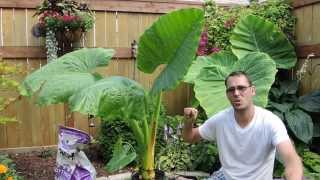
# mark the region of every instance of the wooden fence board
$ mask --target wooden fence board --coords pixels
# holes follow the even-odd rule
[[[320,77],[319,79],[320,75],[320,58],[314,58],[316,59],[312,59],[311,68],[312,84],[310,89],[307,90],[310,92],[317,90],[320,90]]]
[[[92,10],[100,11],[104,11],[106,10],[110,11],[127,12],[151,13],[166,13],[175,9],[191,7],[198,8],[202,8],[202,2],[189,0],[173,0],[175,1],[169,0],[165,1],[161,0],[89,0],[89,5]],[[0,0],[0,7],[13,8],[34,8],[40,4],[43,0],[30,0],[26,1],[16,0]],[[84,1],[76,0],[82,2]]]
[[[320,24],[320,3],[313,5],[313,9],[312,26],[313,26],[312,31],[312,44],[320,44],[320,30],[319,32]]]
[[[1,26],[3,27],[3,45],[6,46],[12,46],[14,45],[13,41],[14,43],[13,25],[13,9],[3,9],[2,12],[2,19],[3,21]]]
[[[303,9],[304,10],[303,15],[303,33],[300,34],[300,36],[303,36],[302,40],[303,41],[299,43],[299,45],[303,44],[303,45],[307,44],[311,44],[312,42],[312,33],[313,25],[311,19],[313,14],[313,10],[312,6],[308,6]]]
[[[7,142],[6,127],[6,125],[0,124],[0,148],[6,148],[8,147]]]
[[[26,39],[27,35],[26,28],[26,16],[25,9],[14,9],[13,11],[14,15],[13,28],[14,41],[13,45],[16,46],[25,46],[27,45],[27,41]],[[28,35],[30,32],[29,30]]]
[[[27,26],[29,26],[25,28],[27,28],[26,32],[27,34],[28,42],[27,46],[40,46],[40,44],[41,38],[34,37],[31,32],[33,26],[37,23],[38,23],[38,18],[33,16],[35,12],[35,10],[33,9],[26,9],[27,17]]]
[[[95,17],[95,24],[96,42],[96,47],[107,47],[106,44],[106,25],[105,12],[96,12]]]
[[[39,132],[42,132],[41,136],[43,141],[41,145],[43,146],[48,144],[50,141],[50,136],[52,133],[51,128],[52,130],[51,126],[55,125],[54,124],[51,119],[49,115],[50,115],[49,111],[54,108],[50,107],[52,106],[46,106],[48,107],[44,107],[40,108],[41,120],[41,122]],[[40,136],[40,133],[39,134]]]

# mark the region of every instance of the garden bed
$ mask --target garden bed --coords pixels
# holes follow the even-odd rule
[[[54,171],[56,160],[56,151],[48,150],[39,152],[35,151],[26,153],[10,154],[11,155],[9,157],[13,160],[16,165],[16,169],[19,176],[23,176],[25,180],[36,180],[34,179],[41,180],[54,179]],[[89,157],[97,172],[97,177],[105,176],[110,175],[103,169],[104,165],[102,159],[95,158],[93,155],[88,154],[88,158]],[[92,152],[92,154],[94,153],[96,152]]]

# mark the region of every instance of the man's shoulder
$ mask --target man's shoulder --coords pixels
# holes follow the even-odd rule
[[[262,120],[265,125],[270,124],[268,125],[273,125],[277,124],[282,123],[282,120],[276,115],[272,112],[267,109],[263,108],[264,107],[255,106],[255,107],[257,114],[257,118],[261,120]]]
[[[255,110],[257,111],[257,115],[261,115],[261,116],[275,119],[279,119],[279,117],[269,110],[259,106],[255,106]]]
[[[226,108],[218,112],[210,117],[209,119],[213,119],[222,117],[225,118],[225,117],[231,115],[229,114],[233,114],[233,108],[231,107],[227,107],[229,108]]]

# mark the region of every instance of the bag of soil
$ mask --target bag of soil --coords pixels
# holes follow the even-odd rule
[[[55,176],[55,180],[94,180],[96,176],[96,172],[95,169],[88,159],[83,151],[81,151],[82,147],[90,142],[90,136],[86,133],[77,129],[60,126],[59,129],[59,135],[58,150],[56,162]]]

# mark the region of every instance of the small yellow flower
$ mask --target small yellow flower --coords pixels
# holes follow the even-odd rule
[[[11,176],[7,177],[7,180],[13,180],[13,178],[14,177]]]
[[[0,174],[3,174],[7,172],[8,170],[8,169],[5,165],[1,164],[0,165]]]

